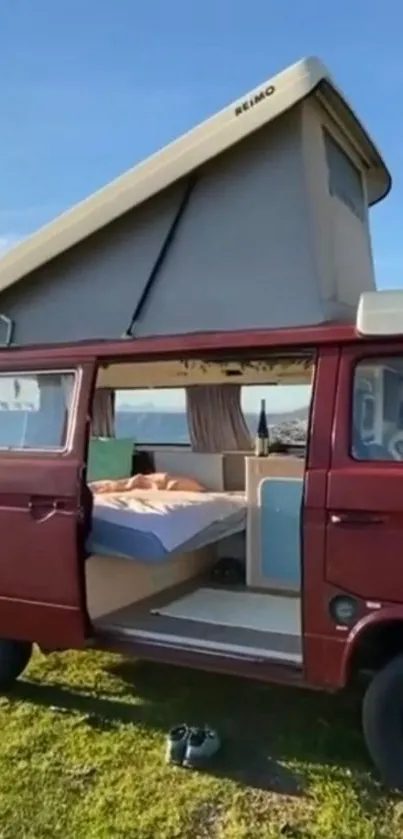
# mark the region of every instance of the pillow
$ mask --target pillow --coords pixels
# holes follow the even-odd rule
[[[90,483],[91,488],[96,494],[106,493],[127,492],[138,489],[141,490],[155,490],[191,492],[206,492],[205,488],[198,482],[190,478],[171,476],[167,473],[153,473],[145,475],[139,474],[132,477],[113,480],[101,480]]]
[[[97,438],[93,437],[90,441],[88,454],[87,481],[96,481],[100,479],[116,479],[128,477],[132,474],[132,462],[134,447],[133,439]]]
[[[205,492],[206,488],[202,486],[199,482],[194,479],[187,477],[168,477],[166,489],[175,491],[192,492]]]

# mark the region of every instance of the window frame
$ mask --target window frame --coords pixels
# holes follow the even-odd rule
[[[398,467],[403,465],[403,457],[401,461],[392,458],[363,458],[357,457],[354,451],[354,443],[353,439],[354,427],[355,389],[357,372],[360,366],[372,366],[375,368],[388,369],[388,361],[395,359],[399,359],[403,362],[403,348],[399,351],[392,351],[384,354],[382,353],[377,354],[375,350],[369,355],[364,355],[355,358],[351,366],[351,370],[349,394],[348,427],[348,457],[357,465],[377,466]],[[384,393],[382,390],[382,401],[381,405],[382,419],[383,424],[384,410],[384,405],[383,401]],[[376,428],[377,418],[375,415],[374,428]],[[403,396],[400,404],[403,405]],[[403,383],[403,372],[402,374],[402,385]],[[374,398],[375,406],[377,400]]]
[[[4,446],[0,444],[0,457],[4,455],[22,457],[28,457],[37,455],[51,457],[70,454],[73,450],[77,423],[77,409],[79,396],[82,380],[82,367],[56,368],[38,368],[34,368],[14,370],[15,369],[0,370],[0,378],[8,378],[27,377],[54,376],[58,375],[62,376],[69,375],[73,375],[73,387],[71,399],[71,405],[68,411],[68,419],[64,445],[56,447],[55,446],[43,448],[39,446],[26,447],[14,446]]]

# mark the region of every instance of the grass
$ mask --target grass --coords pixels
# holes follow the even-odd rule
[[[12,694],[0,699],[0,839],[175,839],[278,839],[283,836],[299,839],[394,839],[403,835],[403,802],[388,796],[372,777],[361,735],[359,697],[330,697],[172,668],[124,660],[111,655],[70,653],[46,658],[36,655],[23,681],[19,682]],[[224,738],[224,749],[214,768],[200,774],[164,766],[164,737],[171,724],[184,720],[216,725]]]

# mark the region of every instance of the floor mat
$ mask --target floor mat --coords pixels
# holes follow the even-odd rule
[[[275,633],[299,636],[301,632],[301,607],[299,598],[269,595],[251,592],[237,592],[225,590],[205,588],[200,588],[190,594],[159,608],[153,609],[152,613],[170,617],[203,622],[216,625],[237,627]]]

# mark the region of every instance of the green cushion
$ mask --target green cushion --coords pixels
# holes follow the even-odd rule
[[[95,481],[105,479],[116,479],[130,477],[132,468],[132,462],[134,447],[134,442],[132,439],[96,438],[94,437],[90,439],[88,460],[87,477],[87,481]]]

